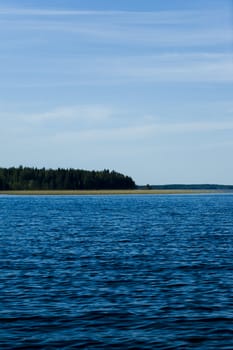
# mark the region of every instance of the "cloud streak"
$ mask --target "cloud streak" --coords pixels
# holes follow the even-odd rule
[[[146,12],[124,11],[95,11],[42,9],[12,8],[0,8],[1,24],[5,29],[22,31],[27,30],[46,32],[60,32],[80,35],[94,40],[100,40],[104,42],[112,42],[126,45],[127,44],[131,45],[140,43],[144,45],[167,46],[188,46],[212,45],[228,43],[232,42],[231,18],[226,11],[207,10],[201,11],[166,11]],[[211,18],[215,21],[222,17],[221,24],[213,26],[207,25],[206,18]]]
[[[34,21],[30,20],[25,21],[17,20],[12,21],[8,19],[1,21],[1,27],[10,31],[17,30],[20,32],[25,31],[40,31],[42,34],[47,32],[51,34],[57,32],[73,35],[80,39],[83,38],[104,43],[110,43],[116,45],[128,45],[132,46],[140,44],[144,47],[150,46],[155,47],[178,47],[198,47],[207,46],[232,44],[232,32],[230,28],[225,28],[221,26],[220,28],[207,28],[200,26],[193,28],[184,29],[171,26],[170,28],[163,26],[154,24],[150,26],[145,26],[139,29],[137,23],[134,25],[127,23],[123,24],[125,25],[94,21],[96,22],[88,21],[73,21],[69,22],[63,20],[59,21],[39,20]]]
[[[132,19],[137,21],[152,20],[158,23],[163,23],[167,24],[168,22],[177,23],[189,23],[198,19],[204,19],[206,14],[201,11],[194,10],[192,11],[183,10],[179,11],[175,10],[159,11],[135,11],[103,10],[105,11],[97,10],[78,10],[74,9],[70,10],[57,9],[39,8],[30,8],[8,7],[0,7],[0,16],[35,16],[46,17],[50,16],[52,17],[81,16],[112,17],[120,17],[124,20]],[[211,13],[215,15],[219,15],[219,11],[217,12],[213,10]]]
[[[20,119],[21,119],[28,123],[40,123],[66,121],[77,122],[84,121],[89,124],[89,123],[93,124],[106,122],[110,118],[112,114],[112,110],[110,108],[101,106],[88,106],[82,105],[84,106],[71,106],[59,107],[47,112],[35,114],[21,115]]]
[[[164,135],[194,133],[203,133],[229,131],[233,131],[233,121],[228,120],[218,121],[205,120],[193,122],[165,122],[153,116],[148,117],[143,115],[137,115],[132,118],[132,114],[128,111],[122,111],[106,106],[95,106],[97,105],[81,106],[67,106],[55,108],[47,112],[38,113],[16,114],[8,114],[7,118],[9,122],[9,128],[15,129],[11,125],[21,132],[25,129],[28,133],[31,128],[32,133],[40,133],[49,122],[51,127],[46,133],[54,134],[75,135],[82,139],[94,140],[101,139],[109,140],[120,139],[141,139],[151,137],[158,135]],[[2,114],[1,118],[6,116],[6,114]],[[59,125],[62,126],[61,130]]]
[[[166,55],[130,57],[113,58],[108,61],[105,59],[97,64],[99,74],[101,70],[102,76],[115,76],[116,79],[125,79],[131,81],[160,82],[162,81],[189,82],[233,82],[233,63],[231,55],[225,54],[220,55],[218,54],[181,54],[171,55]]]
[[[86,85],[100,85],[98,86],[110,85],[142,83],[152,83],[154,84],[164,82],[193,83],[203,82],[210,83],[233,83],[233,65],[232,56],[229,54],[181,53],[183,54],[165,54],[137,56],[117,56],[113,55],[105,56],[95,56],[95,59],[88,55],[83,55],[72,58],[60,57],[51,58],[43,57],[31,59],[31,64],[29,69],[27,65],[22,66],[18,56],[18,65],[14,65],[14,58],[2,57],[2,76],[0,84],[3,88],[10,87],[25,87],[36,86],[41,87],[45,86],[64,87],[72,87]],[[7,75],[7,68],[3,69],[5,64],[11,70]],[[4,81],[4,75],[8,78]],[[24,56],[21,60],[25,61]]]

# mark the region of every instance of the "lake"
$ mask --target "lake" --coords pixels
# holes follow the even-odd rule
[[[233,349],[233,195],[112,195],[106,196],[0,196],[0,349],[173,349]]]

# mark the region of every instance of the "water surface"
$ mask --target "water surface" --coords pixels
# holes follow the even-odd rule
[[[233,195],[138,195],[122,196],[0,196],[0,349],[233,349]]]

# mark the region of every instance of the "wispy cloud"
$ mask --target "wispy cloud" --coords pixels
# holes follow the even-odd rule
[[[128,24],[132,25],[137,24],[153,25],[184,24],[202,24],[206,23],[206,19],[211,17],[218,18],[222,15],[226,21],[230,22],[231,16],[226,9],[215,9],[189,10],[159,10],[155,11],[111,10],[80,10],[74,9],[70,10],[64,9],[34,8],[18,7],[2,7],[0,9],[0,16],[5,17],[15,16],[22,17],[85,17],[85,21],[90,16],[93,21],[93,17],[105,17],[105,22],[109,16],[109,23]]]
[[[110,108],[102,106],[88,106],[83,105],[79,106],[72,106],[58,107],[50,111],[34,114],[35,113],[20,116],[20,119],[24,120],[25,122],[32,123],[57,122],[62,121],[85,122],[89,124],[95,125],[96,123],[105,122],[109,119],[112,114],[112,110]]]
[[[233,130],[233,121],[227,121],[229,120],[225,121],[218,121],[220,122],[212,121],[203,121],[193,122],[172,123],[153,125],[152,129],[154,129],[154,131],[162,132],[175,133],[198,132],[209,132],[216,131]]]
[[[100,71],[104,79],[105,76],[111,77],[115,76],[116,79],[153,82],[169,81],[184,82],[233,82],[233,63],[232,56],[228,54],[170,54],[168,55],[126,57],[121,57],[108,59],[104,58],[103,61],[97,59],[98,74]]]
[[[26,31],[39,31],[43,33],[47,32],[51,33],[56,32],[78,35],[79,41],[82,37],[91,40],[98,40],[99,42],[106,43],[126,45],[126,44],[131,46],[140,44],[144,47],[149,45],[153,47],[196,47],[232,44],[232,33],[230,28],[205,28],[199,27],[182,29],[184,28],[165,27],[156,24],[139,28],[137,23],[134,24],[136,25],[128,24],[123,25],[96,21],[94,22],[73,21],[69,22],[63,20],[59,21],[54,20],[52,21],[46,20],[40,21],[26,20],[28,21],[14,20],[14,23],[10,20],[1,20],[1,25],[6,31],[6,27],[9,31],[18,30],[19,32]]]
[[[36,8],[2,7],[0,9],[0,16],[36,16],[45,17],[49,16],[54,17],[86,16],[84,17],[90,16],[111,17],[115,17],[119,20],[120,19],[128,21],[129,20],[144,22],[147,20],[147,24],[154,23],[164,24],[173,23],[188,23],[193,22],[197,20],[204,19],[205,13],[196,10],[190,11],[185,10],[177,11],[179,10],[155,11],[135,11],[103,10],[105,11],[97,10],[76,10],[74,9],[70,10],[58,9]],[[220,13],[213,10],[211,13],[216,15]]]
[[[45,57],[35,58],[31,59],[30,66],[20,64],[21,60],[18,56],[18,65],[14,65],[14,58],[2,57],[2,78],[0,85],[5,88],[12,86],[21,87],[40,86],[72,87],[86,85],[97,85],[101,86],[108,85],[143,83],[152,83],[154,84],[164,82],[191,83],[205,82],[208,83],[232,83],[233,79],[233,62],[231,54],[178,53],[180,54],[165,54],[133,56],[116,55],[100,56],[96,55],[94,59],[91,55],[82,55],[75,57],[53,57],[49,58]],[[4,68],[4,64],[11,70],[4,81],[4,76],[8,70]]]
[[[166,11],[146,12],[124,11],[89,11],[43,9],[11,8],[0,8],[1,22],[5,29],[12,30],[31,30],[45,32],[60,32],[77,34],[86,37],[113,43],[129,44],[133,45],[139,42],[144,45],[164,46],[169,45],[174,47],[178,45],[186,47],[193,46],[222,44],[232,42],[232,33],[230,23],[230,18],[226,11],[199,11],[195,10],[191,11]],[[221,24],[212,26],[213,21],[222,17]],[[211,18],[212,21],[207,20]]]
[[[58,10],[52,9],[34,8],[27,8],[7,7],[3,7],[1,8],[0,9],[0,15],[17,16],[70,16],[85,16],[110,15],[115,14],[115,12],[107,11],[94,11],[72,10]]]
[[[97,140],[102,138],[106,140],[123,139],[145,139],[158,135],[162,135],[194,133],[204,133],[226,131],[233,131],[233,121],[229,120],[215,121],[209,120],[185,122],[181,121],[173,122],[164,121],[156,116],[136,115],[132,119],[132,112],[128,111],[121,111],[118,109],[107,106],[95,106],[97,105],[81,106],[72,106],[58,107],[51,110],[40,113],[19,113],[12,114],[8,113],[7,118],[9,122],[9,127],[15,126],[17,130],[29,132],[29,129],[35,133],[40,133],[44,129],[46,125],[52,126],[46,130],[46,134],[76,135],[81,139]],[[2,114],[6,118],[6,113]]]
[[[207,134],[221,134],[225,131],[233,131],[233,123],[223,121],[220,123],[203,122],[191,123],[162,123],[142,125],[137,124],[112,128],[101,128],[81,130],[66,130],[62,132],[53,133],[50,137],[54,142],[59,144],[88,145],[88,148],[96,147],[96,150],[103,146],[103,152],[109,152],[109,155],[114,153],[116,150],[124,155],[125,152],[133,152],[135,157],[135,152],[139,152],[144,157],[146,157],[146,149],[150,154],[156,151],[162,152],[179,150],[183,152],[185,147],[196,151],[211,150],[220,148],[232,147],[232,142],[221,137],[217,142],[206,140]],[[187,143],[187,138],[191,140]]]

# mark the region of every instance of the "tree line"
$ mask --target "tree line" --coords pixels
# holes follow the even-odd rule
[[[128,189],[132,189],[136,188],[135,183],[131,177],[122,174],[115,171],[110,171],[107,169],[100,171],[93,171],[78,169],[68,169],[60,168],[56,169],[36,168],[19,166],[21,167],[0,168],[0,190],[87,190]]]

